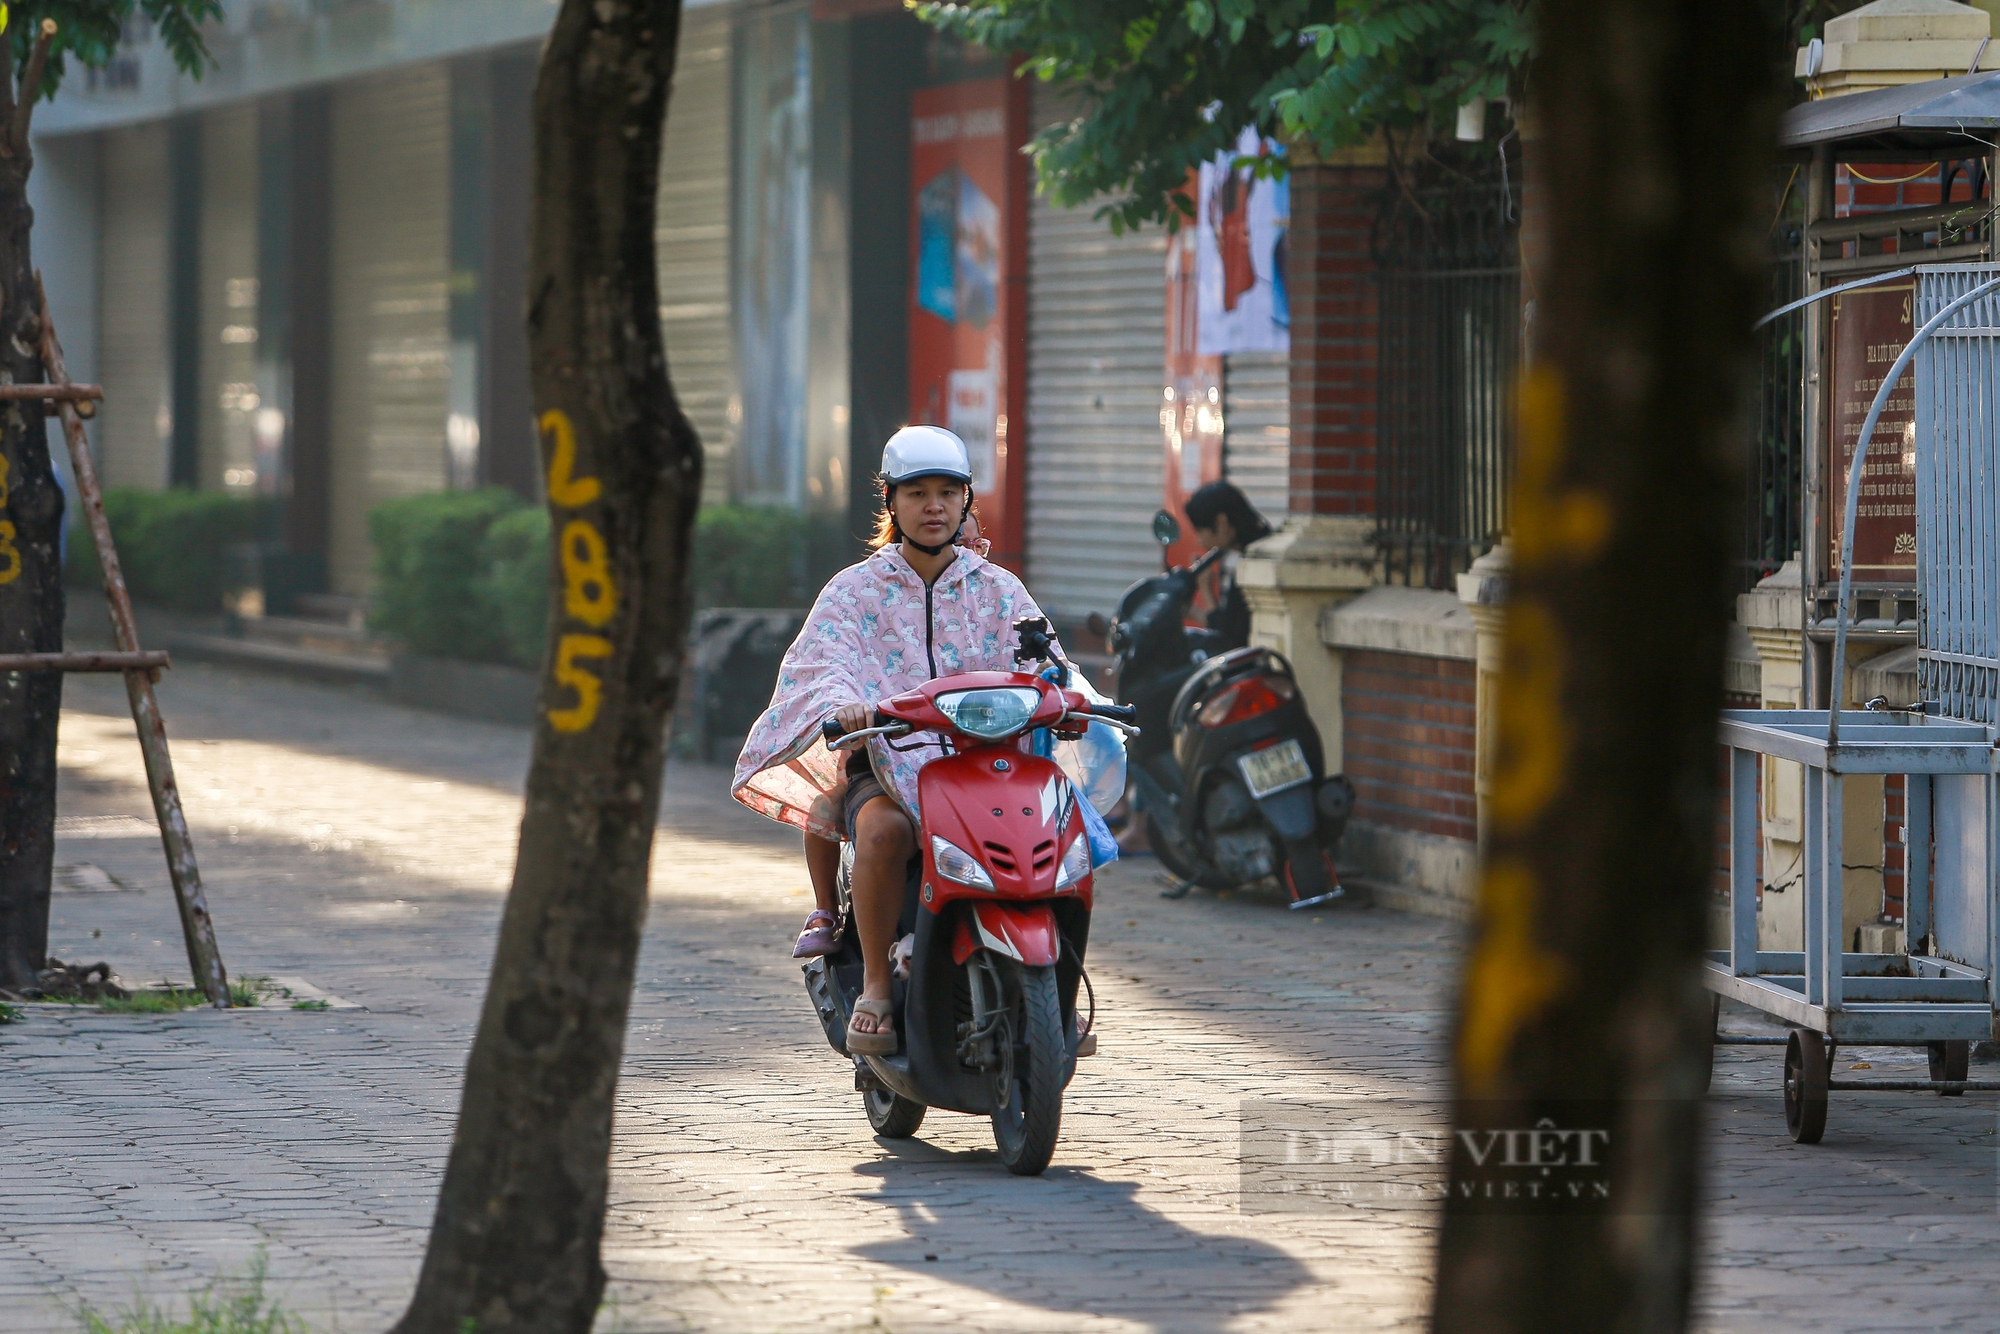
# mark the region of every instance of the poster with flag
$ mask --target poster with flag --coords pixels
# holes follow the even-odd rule
[[[1246,127],[1233,152],[1222,153],[1199,169],[1196,222],[1199,352],[1204,355],[1219,356],[1242,352],[1289,352],[1289,306],[1286,265],[1290,199],[1288,180],[1259,177],[1251,160],[1282,155],[1283,148]]]

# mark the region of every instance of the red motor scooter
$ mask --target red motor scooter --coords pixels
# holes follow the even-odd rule
[[[1130,709],[1091,701],[1026,671],[965,673],[936,679],[879,705],[877,726],[845,734],[831,718],[822,729],[829,745],[849,746],[875,735],[897,738],[919,731],[936,732],[948,753],[920,771],[918,857],[912,859],[897,939],[914,938],[905,977],[892,984],[899,1049],[893,1056],[851,1057],[869,1121],[878,1134],[896,1139],[914,1134],[931,1106],[991,1118],[1000,1159],[1012,1173],[1034,1176],[1047,1168],[1059,1133],[1062,1097],[1079,1058],[1096,1052],[1089,1005],[1081,1023],[1076,1012],[1092,906],[1091,850],[1070,778],[1053,760],[1027,753],[1021,739],[1038,727],[1074,738],[1095,719],[1132,731]],[[847,1022],[862,986],[863,962],[848,895],[853,848],[844,845],[839,880],[842,947],[803,965],[807,988],[830,1045],[845,1057]],[[1046,622],[1023,622],[1018,662],[1045,660],[1051,652]]]

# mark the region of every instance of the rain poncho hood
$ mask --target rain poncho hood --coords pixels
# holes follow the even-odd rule
[[[1042,614],[1015,575],[963,548],[929,589],[894,544],[839,573],[827,584],[783,660],[771,704],[749,734],[735,770],[731,793],[752,810],[832,840],[845,836],[835,795],[844,787],[846,752],[829,752],[820,735],[821,722],[846,704],[874,704],[941,676],[963,672],[1023,670],[1012,658],[1019,641],[1013,623]],[[867,743],[879,780],[913,817],[918,816],[917,775],[922,765],[944,753],[935,734],[918,733],[893,744],[878,736]]]

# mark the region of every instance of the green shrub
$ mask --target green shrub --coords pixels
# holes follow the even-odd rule
[[[799,512],[775,507],[716,505],[699,510],[693,544],[693,585],[696,607],[796,607],[810,602],[810,590],[803,589],[809,519]]]
[[[257,540],[270,515],[270,502],[213,491],[178,489],[163,491],[117,488],[105,492],[104,506],[127,586],[135,598],[191,612],[219,611],[225,575],[227,547]],[[74,521],[68,536],[68,573],[72,583],[91,588],[101,586],[102,574],[87,526]]]
[[[422,654],[540,668],[545,650],[549,604],[550,520],[544,507],[527,506],[505,491],[431,493],[384,503],[369,514],[377,578],[374,619],[380,629]],[[801,586],[808,530],[805,516],[779,508],[712,506],[700,510],[693,542],[695,606],[787,607],[810,600]]]
[[[550,523],[546,508],[532,507],[501,517],[489,527],[480,559],[484,571],[477,588],[477,596],[499,625],[510,662],[532,670],[539,667],[546,649],[549,591]]]
[[[479,490],[430,492],[385,502],[371,510],[368,517],[376,579],[372,619],[376,627],[420,654],[483,661],[506,661],[508,646],[502,630],[478,595],[484,539],[493,522],[525,507],[516,495],[499,487]]]

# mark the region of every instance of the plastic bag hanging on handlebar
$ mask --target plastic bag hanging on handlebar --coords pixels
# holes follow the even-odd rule
[[[1037,729],[1031,742],[1034,753],[1053,759],[1070,778],[1080,797],[1079,805],[1091,845],[1093,866],[1102,866],[1118,859],[1118,846],[1102,816],[1124,798],[1126,782],[1126,755],[1123,734],[1101,722],[1092,722],[1078,741],[1057,740],[1048,729]],[[1068,687],[1084,695],[1094,705],[1114,702],[1097,691],[1081,673],[1073,673]],[[1045,678],[1060,683],[1061,669],[1052,667],[1043,672]]]

